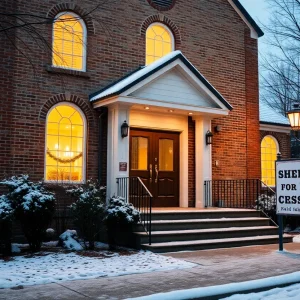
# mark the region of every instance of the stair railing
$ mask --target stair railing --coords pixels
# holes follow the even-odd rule
[[[259,179],[240,179],[238,180],[209,180],[204,182],[204,189],[205,207],[212,207],[241,208],[256,209],[263,212],[275,222],[276,218],[276,202],[275,191],[264,183]]]
[[[117,196],[124,198],[128,202],[132,204],[140,213],[141,219],[140,217],[140,222],[144,228],[146,233],[148,234],[149,241],[149,245],[151,245],[152,223],[152,203],[153,197],[152,195],[143,182],[140,177],[122,177],[116,179],[118,187],[117,192]]]

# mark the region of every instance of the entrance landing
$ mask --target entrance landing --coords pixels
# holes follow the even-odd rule
[[[230,208],[221,208],[217,207],[201,208],[190,208],[172,207],[155,207],[151,209],[153,210],[152,211],[156,213],[163,212],[202,212],[200,213],[209,212],[218,211],[222,212],[229,211],[235,212],[234,211],[238,212],[239,211],[252,211],[256,209],[248,209]]]

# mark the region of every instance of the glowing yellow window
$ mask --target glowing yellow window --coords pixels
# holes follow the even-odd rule
[[[74,107],[68,104],[63,104],[54,107],[49,113],[47,119],[46,142],[45,174],[45,179],[48,181],[64,181],[81,182],[84,180],[83,171],[84,159],[85,125],[82,113]]]
[[[86,35],[86,31],[85,24],[79,16],[69,12],[64,12],[56,17],[53,27],[53,51],[52,62],[53,66],[58,67],[80,70],[85,71],[85,55]]]
[[[146,35],[146,65],[150,64],[174,50],[174,41],[173,36],[171,32],[167,27],[162,24],[157,23],[153,23],[147,30]]]
[[[261,143],[261,162],[262,180],[264,183],[270,186],[275,186],[275,162],[277,158],[277,153],[279,152],[277,140],[273,137],[271,136],[265,136]]]

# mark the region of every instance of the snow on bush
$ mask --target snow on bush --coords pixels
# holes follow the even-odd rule
[[[106,213],[105,219],[106,223],[111,224],[127,225],[137,224],[138,223],[140,219],[140,215],[139,211],[135,209],[133,205],[131,203],[127,203],[124,198],[120,197],[112,197],[109,202],[109,204],[107,208]]]
[[[8,221],[12,220],[14,212],[14,209],[12,208],[11,201],[8,199],[6,195],[1,195],[0,198],[0,221]]]
[[[261,194],[256,201],[256,209],[260,209],[268,211],[276,210],[276,202],[275,195],[271,196],[265,194]]]
[[[85,247],[90,249],[94,249],[94,243],[98,233],[100,232],[103,220],[106,204],[105,200],[106,196],[106,188],[99,185],[97,181],[88,180],[86,184],[67,189],[66,192],[72,195],[77,201],[70,206],[74,220],[74,223],[79,230],[80,235],[84,241]]]
[[[112,197],[109,202],[106,212],[105,218],[104,220],[107,226],[108,239],[109,247],[112,251],[115,249],[117,242],[117,237],[120,232],[128,232],[132,231],[132,225],[137,224],[140,219],[140,214],[138,210],[136,210],[132,204],[126,202],[124,198],[118,197]]]
[[[45,232],[50,222],[54,212],[55,204],[55,199],[54,194],[47,191],[41,182],[35,183],[31,182],[28,175],[12,176],[11,178],[0,181],[0,184],[8,187],[9,192],[5,196],[13,209],[15,218],[20,221],[24,234],[28,241],[32,251],[37,251],[40,249],[42,241],[45,235]]]
[[[59,239],[58,246],[61,246],[68,250],[75,251],[79,251],[83,250],[83,248],[79,242],[76,230],[67,230],[59,236]]]

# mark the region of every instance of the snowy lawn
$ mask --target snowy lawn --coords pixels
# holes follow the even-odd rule
[[[139,251],[124,249],[118,252],[112,252],[107,250],[95,251],[87,251],[67,253],[57,252],[41,252],[33,256],[29,255],[15,256],[11,260],[7,261],[0,260],[0,288],[8,288],[23,285],[30,285],[43,284],[69,280],[86,279],[108,276],[118,276],[127,274],[142,273],[194,267],[194,264],[169,257],[162,256],[146,251]]]

